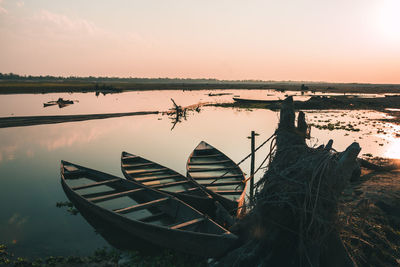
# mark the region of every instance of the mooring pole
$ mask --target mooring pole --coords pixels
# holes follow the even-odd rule
[[[251,131],[251,158],[250,179],[250,200],[251,204],[253,202],[254,190],[254,175],[255,157],[255,131]]]

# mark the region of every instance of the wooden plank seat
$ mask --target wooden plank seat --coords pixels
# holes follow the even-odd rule
[[[130,175],[140,175],[156,173],[161,172],[169,171],[169,169],[167,168],[159,168],[161,169],[148,170],[140,171],[126,170],[126,172]]]
[[[191,182],[187,180],[182,180],[184,181],[180,181],[168,183],[162,183],[157,185],[151,186],[154,188],[160,188],[171,187],[173,186],[185,184]]]
[[[105,185],[119,181],[121,180],[118,178],[114,179],[112,179],[105,181],[97,182],[89,184],[79,186],[71,187],[72,190],[79,190],[88,188],[102,185]]]
[[[241,181],[226,181],[228,182],[223,181],[223,182],[206,183],[199,183],[203,186],[225,186],[234,185],[245,184]]]
[[[97,203],[95,202],[97,202],[109,200],[116,198],[117,198],[129,195],[140,191],[145,190],[145,188],[137,188],[139,189],[134,189],[121,192],[117,193],[111,194],[106,195],[93,198],[86,199],[89,201]]]
[[[234,167],[230,167],[216,168],[188,168],[188,171],[191,172],[206,172],[219,171],[232,170],[236,169],[237,171],[237,167],[235,165]]]
[[[122,168],[123,167],[127,169],[132,168],[145,167],[149,166],[156,165],[156,164],[152,162],[150,163],[146,163],[130,164],[122,164]]]
[[[232,161],[228,160],[219,160],[221,161],[205,162],[188,162],[188,165],[214,165],[226,163],[230,163]]]
[[[174,178],[180,177],[182,176],[178,174],[176,175],[159,176],[155,176],[140,178],[135,178],[135,180],[141,183],[149,182],[159,180],[169,179]]]
[[[204,218],[196,218],[198,219],[194,219],[186,222],[181,223],[171,226],[170,225],[170,229],[178,229],[186,227],[192,225],[200,223],[204,221]]]
[[[138,204],[128,207],[114,210],[114,212],[121,213],[119,214],[124,214],[138,210],[148,208],[159,204],[171,198],[168,197],[164,197],[166,198],[162,198],[158,199],[143,203]]]
[[[196,180],[206,180],[217,179],[215,180],[221,179],[225,179],[234,178],[243,177],[242,173],[237,175],[231,175],[209,176],[200,177],[192,176],[191,177]]]

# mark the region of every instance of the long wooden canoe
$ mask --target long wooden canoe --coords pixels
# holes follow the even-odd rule
[[[178,199],[172,196],[131,181],[64,161],[61,162],[61,182],[64,189],[73,199],[110,223],[110,227],[117,227],[133,235],[159,246],[177,250],[187,253],[207,257],[217,257],[222,255],[237,243],[238,238],[206,216]]]
[[[211,197],[209,193],[196,182],[182,175],[171,169],[136,155],[126,152],[122,152],[121,157],[121,168],[122,172],[127,179],[133,181],[140,183],[144,185],[163,192],[171,194],[198,210],[210,216],[215,220],[216,210],[215,200]]]
[[[202,140],[197,147],[193,151],[189,157],[187,163],[187,176],[207,188],[214,198],[218,200],[229,211],[237,211],[237,216],[244,212],[244,201],[246,188],[245,177],[241,169],[227,156],[212,146]]]

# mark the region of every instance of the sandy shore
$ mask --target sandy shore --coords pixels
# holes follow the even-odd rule
[[[75,115],[67,115],[45,116],[31,116],[9,117],[4,117],[0,118],[0,128],[28,126],[46,124],[51,124],[69,122],[90,120],[99,119],[113,118],[118,117],[133,116],[154,114],[158,114],[158,111],[148,111],[144,112],[139,112],[119,113],[97,114]]]

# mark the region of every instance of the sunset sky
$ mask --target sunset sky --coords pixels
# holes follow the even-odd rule
[[[400,0],[338,0],[332,1],[310,0],[249,1],[223,0],[175,0],[117,1],[5,0],[0,0],[0,72],[32,75],[149,77],[212,78],[236,80],[243,79],[387,83],[400,83]]]

